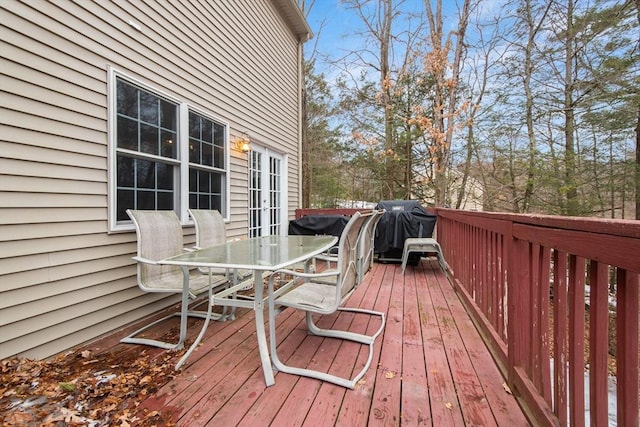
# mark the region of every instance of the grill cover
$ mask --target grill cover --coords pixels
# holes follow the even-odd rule
[[[432,237],[437,217],[436,215],[430,213],[415,200],[389,200],[379,202],[375,209],[385,209],[386,212],[382,216],[377,226],[374,244],[374,249],[375,253],[379,254],[379,259],[395,260],[400,261],[402,257],[402,253],[405,239],[409,238],[428,237]]]
[[[289,235],[331,235],[339,237],[350,218],[349,216],[325,214],[321,215],[308,215],[298,219],[292,220],[289,223],[288,231]]]

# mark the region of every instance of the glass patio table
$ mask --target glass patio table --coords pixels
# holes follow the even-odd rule
[[[271,387],[275,382],[266,339],[264,316],[265,299],[264,295],[263,276],[264,272],[274,271],[296,264],[305,262],[335,245],[338,239],[334,236],[318,236],[295,235],[291,236],[265,236],[227,242],[223,244],[200,249],[162,260],[160,264],[181,266],[183,273],[183,299],[187,298],[189,290],[189,268],[222,268],[246,270],[252,270],[254,274],[255,297],[251,300],[232,299],[227,298],[239,290],[240,285],[233,286],[215,294],[209,304],[249,308],[255,310],[256,331],[259,351],[266,385]],[[179,363],[180,366],[196,347],[204,334],[206,325]],[[207,317],[205,323],[209,321],[211,317]]]

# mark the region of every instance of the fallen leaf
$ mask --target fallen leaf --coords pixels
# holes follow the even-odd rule
[[[507,384],[503,382],[502,385],[504,389],[508,394],[512,394],[512,392]]]
[[[452,403],[448,402],[444,404],[446,405],[445,406],[446,408],[451,410],[453,407]]]
[[[390,379],[394,378],[395,377],[395,373],[391,371],[386,371],[384,375],[385,375],[385,378]]]
[[[66,382],[62,382],[64,383],[59,383],[59,387],[64,391],[70,392],[74,391],[76,387],[75,386],[74,384]]]
[[[86,359],[87,359],[91,356],[91,352],[88,350],[86,350],[81,352],[81,356]]]

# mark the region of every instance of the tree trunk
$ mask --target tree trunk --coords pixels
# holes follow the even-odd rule
[[[576,180],[576,159],[574,133],[575,129],[574,103],[573,96],[573,84],[574,38],[573,17],[574,5],[573,0],[567,0],[567,12],[565,48],[565,69],[564,98],[564,107],[565,125],[564,129],[565,143],[565,174],[564,179],[566,207],[565,208],[565,214],[572,216],[579,215],[579,204]]]
[[[635,181],[636,199],[636,219],[640,219],[640,108],[638,108],[638,120],[636,124],[636,160],[635,175],[636,183]]]
[[[533,56],[533,52],[535,48],[535,39],[539,31],[542,24],[545,20],[551,5],[550,1],[539,20],[537,24],[533,22],[533,14],[531,0],[525,0],[525,11],[528,30],[527,44],[525,49],[524,70],[525,112],[525,116],[528,140],[528,153],[527,176],[524,194],[522,204],[522,211],[526,213],[530,211],[531,204],[535,185],[535,174],[537,169],[535,164],[537,147],[533,116],[534,98],[531,85],[534,65]]]
[[[394,118],[393,115],[394,110],[391,98],[391,83],[389,55],[392,13],[392,7],[391,0],[383,0],[382,2],[384,7],[379,38],[380,44],[380,88],[383,100],[384,116],[384,126],[385,138],[384,145],[386,153],[391,153],[395,150],[393,127]],[[394,173],[393,160],[393,156],[385,156],[385,180],[389,199],[395,198],[395,184],[396,178]]]
[[[636,149],[635,172],[635,219],[640,220],[640,108],[639,106],[635,132],[636,140]],[[636,7],[636,11],[638,23],[640,24],[640,0],[635,0]],[[640,35],[639,37],[639,43],[640,41]]]

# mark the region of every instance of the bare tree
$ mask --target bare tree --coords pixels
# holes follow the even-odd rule
[[[460,14],[457,29],[445,38],[443,32],[442,0],[435,0],[435,11],[431,0],[425,0],[425,6],[429,29],[429,37],[431,44],[431,52],[425,57],[425,67],[434,77],[433,121],[429,125],[430,129],[424,129],[431,133],[436,149],[434,153],[435,169],[435,205],[440,206],[447,204],[447,191],[448,187],[447,170],[449,165],[451,145],[455,128],[455,118],[457,114],[457,106],[458,86],[461,67],[461,59],[464,53],[465,45],[465,35],[469,19],[471,0],[464,0]],[[451,64],[448,60],[453,42],[452,37],[456,37]],[[451,75],[447,75],[447,71],[450,67]]]

